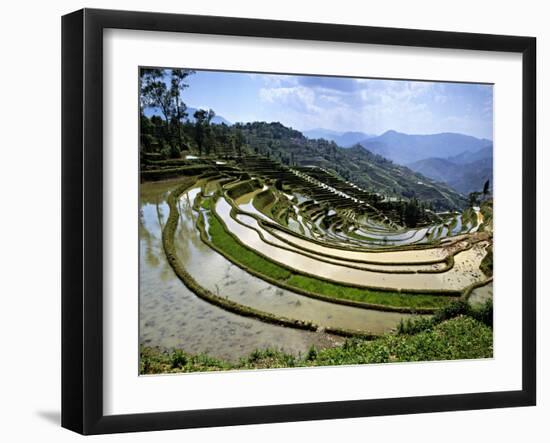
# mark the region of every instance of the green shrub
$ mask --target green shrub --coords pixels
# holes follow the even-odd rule
[[[437,310],[431,317],[420,318],[412,318],[400,321],[397,328],[398,334],[416,334],[422,331],[430,330],[437,325],[447,320],[461,316],[468,316],[482,323],[487,326],[492,328],[493,324],[493,308],[492,299],[479,306],[472,306],[467,302],[463,300],[457,300],[444,307]]]
[[[462,300],[457,300],[444,307],[443,307],[434,313],[433,318],[434,322],[439,323],[446,320],[456,317],[459,315],[468,315],[471,309],[470,305],[466,301]]]
[[[413,318],[401,319],[398,325],[397,330],[397,334],[406,334],[410,335],[418,333],[422,331],[428,330],[432,328],[434,324],[432,318],[415,317]]]
[[[170,148],[169,157],[172,159],[177,159],[181,157],[181,153],[180,148],[176,145],[174,144],[170,146]]]
[[[184,352],[179,349],[177,349],[172,353],[171,358],[172,369],[173,368],[182,368],[186,365],[188,360],[187,357]]]
[[[470,315],[477,320],[492,328],[493,326],[493,300],[489,299],[484,303],[478,306],[472,307]]]
[[[317,349],[312,345],[308,350],[306,354],[305,359],[308,361],[312,361],[316,359],[318,354]]]
[[[487,247],[487,252],[480,264],[480,268],[485,275],[489,277],[493,276],[493,249],[492,245],[491,245]]]

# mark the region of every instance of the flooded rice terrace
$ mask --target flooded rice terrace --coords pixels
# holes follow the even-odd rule
[[[199,181],[176,199],[178,221],[174,236],[174,249],[177,260],[194,283],[217,299],[280,319],[313,323],[316,332],[276,325],[233,313],[207,301],[191,291],[175,273],[166,258],[162,240],[162,233],[170,213],[168,197],[182,180],[141,183],[139,216],[140,278],[139,312],[140,344],[165,349],[179,348],[190,354],[204,354],[234,362],[258,349],[274,348],[297,355],[305,353],[312,346],[323,348],[343,344],[344,338],[324,332],[328,330],[342,330],[379,335],[395,330],[400,321],[410,318],[413,314],[355,306],[297,294],[290,285],[277,286],[241,268],[212,247],[214,231],[210,232],[211,217],[220,217],[226,234],[238,240],[246,250],[255,251],[277,266],[285,266],[299,273],[361,288],[376,287],[400,290],[461,290],[486,279],[478,266],[486,254],[487,240],[471,244],[457,236],[452,244],[435,246],[428,249],[390,250],[380,253],[358,248],[341,249],[317,242],[304,235],[294,235],[269,223],[264,226],[259,221],[271,220],[256,208],[253,200],[265,187],[243,194],[231,203],[226,196],[212,197],[219,187],[217,180]],[[428,228],[394,233],[394,240],[425,238]],[[488,298],[487,289],[474,290],[474,298]],[[199,219],[204,225],[204,242],[197,226]],[[452,267],[446,260],[448,256],[452,259]]]
[[[178,180],[140,184],[139,236],[140,250],[140,344],[148,346],[158,346],[162,348],[179,348],[191,354],[206,353],[213,357],[234,361],[249,354],[256,349],[275,347],[294,354],[305,353],[311,346],[326,347],[342,343],[344,339],[321,332],[312,332],[278,326],[230,313],[199,298],[180,281],[166,260],[162,243],[162,230],[170,213],[166,200],[171,190],[177,186]],[[213,292],[244,305],[285,317],[311,321],[322,327],[327,326],[366,330],[376,333],[386,332],[395,327],[404,314],[361,309],[308,298],[272,285],[247,273],[227,260],[202,242],[195,224],[198,213],[192,209],[192,201],[200,189],[196,186],[182,195],[178,202],[180,217],[176,234],[176,246],[179,260],[200,285]]]

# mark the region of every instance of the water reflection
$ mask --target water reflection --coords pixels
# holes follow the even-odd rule
[[[312,345],[323,347],[331,346],[342,343],[342,339],[325,334],[297,330],[271,325],[252,319],[246,318],[227,312],[201,300],[188,290],[176,276],[165,259],[162,247],[161,228],[169,212],[165,200],[169,192],[178,184],[177,180],[163,182],[141,184],[140,191],[139,226],[140,260],[140,301],[139,306],[140,344],[168,348],[177,347],[194,354],[207,353],[212,356],[235,361],[239,358],[247,355],[255,349],[270,347],[281,348],[294,354],[303,353]],[[193,215],[190,200],[182,199],[179,204],[185,214],[184,220]],[[157,203],[161,216],[157,210]]]

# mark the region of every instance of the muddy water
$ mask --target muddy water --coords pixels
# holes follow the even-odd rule
[[[474,283],[484,280],[484,275],[479,269],[479,265],[485,254],[485,245],[479,243],[469,250],[461,252],[455,255],[455,266],[446,272],[435,274],[391,274],[355,269],[319,261],[315,259],[265,243],[257,233],[240,224],[229,216],[231,208],[225,199],[219,199],[216,204],[216,211],[226,223],[228,229],[248,247],[261,252],[274,261],[291,267],[297,270],[317,276],[344,283],[374,287],[422,290],[461,290]]]
[[[259,310],[290,318],[310,321],[324,327],[336,327],[362,330],[374,333],[386,332],[395,327],[401,318],[408,317],[403,314],[361,309],[316,300],[279,288],[249,274],[226,259],[201,241],[193,220],[198,214],[188,205],[181,208],[183,212],[176,235],[176,245],[179,258],[186,269],[200,285],[221,296]],[[180,200],[186,202],[188,198],[184,195]],[[196,193],[192,189],[189,194]]]
[[[373,231],[363,228],[358,228],[358,233],[367,237],[379,240],[410,240],[415,234],[418,230],[409,230],[404,232],[398,233],[387,232],[385,233],[381,233]]]
[[[445,260],[448,254],[445,248],[437,248],[418,250],[375,252],[368,252],[356,250],[355,251],[336,248],[321,245],[296,236],[291,235],[279,230],[273,232],[290,244],[296,246],[300,249],[312,252],[335,256],[341,259],[360,260],[385,264],[400,262],[409,263],[416,263],[440,261]],[[244,209],[241,205],[240,209]]]
[[[267,221],[273,222],[274,220],[256,209],[251,201],[247,201],[238,205],[240,210],[244,211],[245,212],[253,214]]]
[[[439,261],[444,260],[447,256],[447,249],[435,247],[430,249],[399,251],[373,252],[346,250],[321,245],[289,234],[283,231],[275,230],[277,235],[290,243],[295,245],[302,249],[314,252],[337,256],[339,258],[345,259],[360,260],[381,263],[417,263]]]
[[[306,352],[310,346],[325,347],[341,343],[342,339],[325,334],[303,331],[271,325],[252,319],[245,318],[225,311],[201,300],[188,290],[176,276],[165,259],[161,241],[161,231],[169,212],[165,199],[171,189],[178,185],[177,181],[142,184],[140,190],[139,240],[140,248],[140,293],[139,314],[140,344],[168,348],[177,347],[194,354],[207,353],[213,357],[236,360],[259,348],[274,347],[296,354]],[[180,208],[185,208],[187,202],[184,200],[180,202]]]
[[[425,237],[428,231],[428,228],[422,228],[422,229],[410,231],[403,233],[391,234],[393,233],[381,234],[377,234],[370,231],[366,231],[362,229],[359,230],[361,234],[378,241],[373,242],[372,240],[365,239],[365,246],[377,245],[380,246],[405,246],[410,244],[417,243]]]
[[[267,230],[261,227],[255,219],[247,215],[242,214],[238,214],[236,218],[239,221],[261,233],[266,241],[270,242],[279,247],[284,247],[317,259],[321,259],[335,264],[344,265],[349,265],[372,271],[389,270],[393,272],[410,272],[425,271],[444,270],[447,265],[443,262],[431,264],[408,265],[368,264],[350,261],[333,255],[329,257],[320,255],[313,252],[306,252],[284,242],[274,236]]]

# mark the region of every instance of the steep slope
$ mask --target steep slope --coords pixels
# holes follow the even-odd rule
[[[489,180],[491,187],[493,180],[493,158],[486,158],[475,162],[466,164],[459,168],[458,169],[462,172],[459,176],[447,182],[451,187],[465,194],[476,191],[482,191],[485,182]]]
[[[457,191],[466,194],[475,191],[481,191],[486,180],[489,180],[492,184],[493,172],[493,164],[492,147],[488,147],[474,153],[470,153],[466,152],[456,156],[445,159],[439,158],[431,158],[418,161],[408,165],[409,168],[435,180],[444,182]]]
[[[493,157],[493,145],[491,144],[475,152],[470,152],[466,151],[453,157],[449,157],[448,160],[456,164],[466,164],[475,162],[481,160],[491,158]]]
[[[406,165],[411,169],[437,181],[448,183],[461,174],[460,168],[457,168],[457,164],[447,159],[439,158],[428,158]]]
[[[311,166],[319,166],[333,171],[346,180],[349,180],[367,190],[395,199],[409,199],[415,197],[432,204],[435,209],[451,209],[463,207],[465,201],[464,197],[446,185],[435,181],[406,167],[397,164],[358,145],[348,148],[341,148],[335,143],[323,139],[311,140],[298,131],[286,127],[279,123],[254,122],[242,126],[249,148],[253,152],[264,155],[288,165]]]

